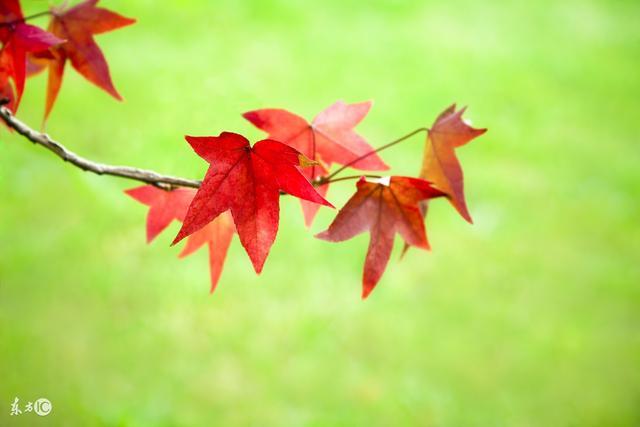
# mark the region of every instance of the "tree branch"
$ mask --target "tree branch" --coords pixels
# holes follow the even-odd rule
[[[63,160],[72,164],[80,169],[100,175],[108,175],[135,180],[154,185],[167,190],[177,187],[181,187],[200,188],[201,181],[165,175],[149,170],[125,166],[117,166],[104,164],[95,162],[82,157],[69,150],[61,144],[51,139],[48,135],[34,130],[16,118],[8,108],[0,106],[0,117],[5,123],[9,127],[35,144],[42,146],[52,152]]]
[[[165,190],[171,190],[179,187],[200,188],[202,181],[160,174],[154,171],[125,166],[116,166],[95,162],[80,156],[65,147],[51,138],[46,134],[36,131],[15,117],[5,105],[9,102],[8,99],[0,99],[0,117],[7,126],[37,145],[43,146],[63,160],[72,164],[80,169],[100,175],[107,175],[130,179],[153,185]],[[326,177],[320,178],[312,182],[312,186],[319,186],[339,181],[357,179],[362,176],[371,177],[380,177],[376,175],[368,175],[364,174],[337,178],[335,177],[348,167],[369,156],[399,143],[420,132],[428,132],[429,128],[419,128],[414,131],[357,158],[353,161],[341,167]]]

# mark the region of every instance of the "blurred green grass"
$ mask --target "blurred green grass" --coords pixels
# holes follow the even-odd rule
[[[166,4],[104,0],[103,5],[140,20],[135,26],[99,37],[125,102],[120,105],[70,71],[46,131],[79,153],[104,162],[128,164],[196,178],[206,169],[182,139],[184,134],[215,134],[228,129],[256,138],[262,136],[239,116],[243,111],[264,107],[284,107],[310,118],[333,101],[375,99],[374,109],[358,129],[376,146],[432,121],[452,101],[470,105],[468,116],[489,133],[460,150],[474,226],[466,225],[446,203],[435,204],[427,220],[433,252],[412,251],[402,262],[392,261],[381,283],[366,302],[359,302],[361,270],[367,236],[336,246],[311,238],[331,220],[331,211],[323,211],[311,232],[305,230],[297,202],[283,198],[281,229],[262,276],[256,277],[236,238],[217,291],[210,297],[205,252],[180,261],[169,245],[176,226],[148,248],[144,242],[144,208],[121,194],[133,183],[88,175],[64,165],[50,154],[0,129],[0,425],[215,425],[626,426],[640,425],[640,266],[640,189],[638,125],[640,86],[640,5],[637,1],[415,2],[332,0],[320,3],[297,1],[221,2],[194,0]],[[418,138],[383,154],[397,174],[415,174],[423,142]],[[41,122],[46,78],[31,80],[19,117],[35,126]],[[15,395],[25,401],[47,396],[55,407],[50,417],[8,416]],[[352,189],[351,183],[333,188],[330,199],[341,206]],[[46,1],[23,1],[30,13],[45,9]]]

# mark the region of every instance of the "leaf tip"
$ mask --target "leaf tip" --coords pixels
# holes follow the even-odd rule
[[[256,275],[260,275],[263,269],[265,260],[259,261],[251,259]]]
[[[316,234],[317,235],[314,235],[315,238],[326,241],[331,241],[329,230],[328,229],[324,231]]]
[[[263,121],[260,117],[257,110],[253,110],[253,111],[246,112],[241,116],[250,122],[251,123],[258,127],[263,123]]]
[[[187,237],[188,233],[184,230],[184,223],[183,226],[172,242],[170,246],[174,246],[186,237]]]
[[[376,283],[363,282],[363,286],[362,291],[361,298],[363,301],[367,299],[375,287]]]

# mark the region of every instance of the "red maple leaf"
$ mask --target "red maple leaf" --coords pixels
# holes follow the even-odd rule
[[[45,121],[51,111],[61,87],[66,61],[70,60],[73,67],[84,77],[89,81],[105,91],[118,100],[123,100],[115,88],[111,78],[107,62],[101,50],[94,40],[94,35],[105,33],[135,23],[134,19],[127,18],[106,9],[97,7],[98,0],[87,0],[67,10],[52,8],[52,18],[49,29],[53,34],[66,40],[64,43],[52,49],[53,58],[49,63],[49,73],[47,97],[45,112]]]
[[[243,116],[257,127],[268,133],[270,138],[284,143],[293,147],[312,160],[319,161],[321,165],[305,170],[305,176],[312,182],[317,179],[328,175],[328,170],[333,162],[344,165],[357,160],[367,154],[371,153],[375,150],[359,135],[352,129],[364,119],[371,107],[371,102],[365,102],[350,104],[338,101],[323,111],[310,123],[303,118],[286,110],[280,109],[264,109],[247,112]],[[389,168],[377,154],[373,153],[352,164],[351,167],[362,170],[385,170]],[[318,204],[312,204],[302,201],[306,225],[310,226],[319,208]],[[324,197],[328,190],[328,184],[318,187],[318,192]]]
[[[150,207],[147,217],[146,231],[147,235],[147,242],[150,243],[175,220],[183,221],[189,206],[197,191],[191,189],[181,188],[170,191],[166,191],[147,184],[124,192],[136,200]],[[209,250],[209,258],[211,287],[210,292],[214,291],[221,275],[227,252],[235,230],[230,215],[224,213],[200,230],[189,237],[185,246],[179,256],[181,259],[193,253],[207,243]]]
[[[319,195],[297,167],[309,165],[309,161],[298,151],[280,142],[269,140],[261,140],[251,147],[248,140],[239,134],[224,132],[217,137],[197,137],[187,136],[186,139],[197,154],[210,163],[209,169],[189,209],[182,227],[173,244],[201,229],[223,212],[230,210],[241,242],[252,262],[256,272],[260,273],[277,233],[279,220],[279,197],[281,191],[306,200],[328,206],[333,206]]]
[[[466,144],[473,139],[485,133],[487,129],[474,129],[461,118],[467,107],[456,111],[454,103],[439,115],[428,134],[420,177],[432,182],[435,187],[446,193],[451,203],[455,207],[465,220],[472,222],[466,203],[464,193],[463,174],[462,169],[455,153],[455,149]]]
[[[18,0],[0,0],[0,41],[3,45],[0,55],[0,62],[10,78],[14,81],[16,94],[15,105],[16,110],[24,91],[26,75],[26,61],[27,53],[32,52],[44,51],[55,45],[60,44],[63,40],[44,30],[24,22],[24,17]]]
[[[419,202],[445,195],[434,188],[425,180],[407,177],[393,176],[371,182],[362,177],[357,184],[357,191],[340,211],[328,229],[315,237],[332,242],[341,242],[352,238],[366,231],[370,231],[370,241],[364,265],[362,299],[366,298],[378,283],[389,261],[393,246],[395,233],[399,233],[408,245],[429,249],[423,217],[419,208]]]

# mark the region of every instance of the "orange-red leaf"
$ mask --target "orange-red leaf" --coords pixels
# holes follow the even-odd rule
[[[125,191],[127,194],[136,200],[150,207],[147,217],[147,242],[150,243],[160,233],[169,226],[173,220],[183,221],[189,206],[197,191],[190,189],[179,188],[172,191],[165,191],[150,185],[146,185]],[[209,249],[209,257],[211,288],[211,292],[214,291],[221,275],[227,252],[235,230],[229,214],[225,213],[189,237],[185,246],[179,256],[182,258],[191,254],[206,244]]]
[[[354,131],[354,127],[364,119],[371,107],[371,102],[365,102],[350,104],[338,101],[323,111],[310,123],[303,118],[286,110],[280,109],[264,109],[247,112],[243,116],[257,127],[268,133],[270,138],[284,143],[298,150],[311,159],[319,161],[321,165],[305,170],[305,176],[311,181],[328,175],[328,169],[332,163],[347,164],[375,150],[361,136]],[[372,154],[350,166],[356,169],[365,170],[385,170],[389,168],[377,154]],[[302,201],[303,210],[305,215],[305,223],[310,226],[320,206]],[[318,192],[324,196],[328,189],[328,184],[318,188]]]
[[[279,220],[279,201],[280,191],[316,203],[333,206],[319,195],[299,170],[299,166],[307,164],[307,160],[296,150],[280,142],[269,140],[258,141],[252,148],[248,140],[239,134],[224,132],[217,137],[197,137],[187,136],[186,139],[197,154],[211,164],[203,182],[189,208],[184,223],[174,242],[175,243],[203,228],[223,212],[230,210],[241,242],[252,262],[256,272],[260,273],[277,233]]]
[[[24,90],[26,75],[27,53],[43,51],[63,42],[63,40],[44,30],[24,22],[24,17],[18,0],[0,0],[0,24],[0,41],[3,45],[0,54],[0,61],[3,67],[15,84],[15,111],[20,101]]]
[[[333,242],[338,242],[350,239],[366,231],[370,232],[370,240],[364,267],[362,297],[366,298],[380,280],[391,255],[395,234],[399,233],[407,244],[425,249],[429,248],[423,217],[419,208],[419,202],[433,198],[443,196],[442,192],[431,187],[430,183],[422,179],[394,176],[372,181],[361,178],[357,184],[357,191],[340,211],[327,230],[316,236],[321,239]]]
[[[97,7],[98,0],[87,0],[69,9],[52,9],[53,16],[49,30],[55,35],[67,41],[51,50],[54,57],[49,63],[49,77],[45,115],[45,121],[52,109],[60,89],[66,62],[69,60],[74,68],[89,81],[105,91],[118,100],[123,100],[113,84],[107,62],[101,50],[94,40],[94,35],[114,30],[135,23],[134,19],[127,18],[106,9]]]
[[[454,103],[439,115],[428,134],[420,177],[432,182],[435,187],[446,193],[451,203],[455,207],[465,220],[472,222],[465,200],[462,169],[455,153],[455,149],[466,144],[473,139],[485,133],[487,129],[476,129],[472,127],[461,118],[467,107],[456,111]]]

